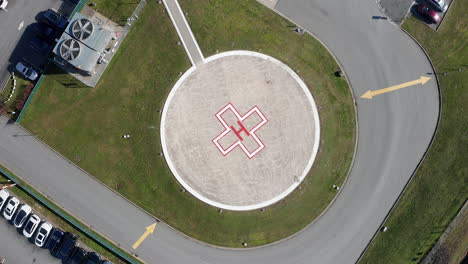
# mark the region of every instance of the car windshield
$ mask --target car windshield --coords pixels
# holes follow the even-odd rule
[[[27,69],[26,73],[24,73],[28,76],[30,76],[32,74],[32,70],[31,69]]]
[[[49,13],[48,15],[50,20],[53,20],[51,21],[57,22],[58,20],[58,16],[52,13]]]
[[[45,235],[47,232],[45,229],[41,229],[39,233]]]
[[[17,219],[21,220],[26,214],[26,212],[24,211],[20,211],[20,212],[17,217]]]
[[[29,221],[25,228],[26,231],[29,232],[30,232],[33,226],[33,222],[31,221]]]

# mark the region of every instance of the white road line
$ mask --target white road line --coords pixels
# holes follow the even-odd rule
[[[23,28],[24,24],[24,21],[21,21],[19,25],[18,30],[19,31]]]

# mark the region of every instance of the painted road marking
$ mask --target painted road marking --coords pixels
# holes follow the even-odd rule
[[[18,28],[18,31],[21,30],[24,25],[24,21],[21,21]]]
[[[151,225],[147,227],[146,226],[146,230],[137,241],[133,244],[132,248],[135,249],[151,234],[154,232],[156,225],[156,223],[155,223]]]
[[[374,91],[369,90],[361,96],[361,98],[372,99],[374,95],[375,96],[377,95],[386,93],[404,88],[418,84],[424,84],[431,79],[430,77],[422,76],[418,79],[413,81],[407,82],[397,85],[382,89]]]

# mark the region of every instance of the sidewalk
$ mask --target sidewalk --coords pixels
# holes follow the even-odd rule
[[[176,29],[180,39],[188,55],[192,65],[196,66],[204,62],[204,57],[193,34],[177,1],[178,0],[164,0],[163,2]]]

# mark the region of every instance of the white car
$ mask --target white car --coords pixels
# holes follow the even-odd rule
[[[18,207],[20,203],[20,202],[16,197],[12,197],[8,202],[5,207],[3,214],[4,218],[5,218],[9,221],[11,220]]]
[[[36,230],[41,220],[36,214],[32,214],[31,216],[25,224],[24,227],[23,231],[23,235],[28,238],[31,238]]]
[[[6,9],[7,5],[8,5],[8,1],[6,0],[0,0],[0,9]]]
[[[0,189],[0,212],[1,210],[6,203],[6,202],[10,195],[8,191],[6,189],[2,189],[1,191]]]
[[[23,76],[32,81],[36,80],[38,76],[38,73],[31,68],[26,66],[21,62],[18,62],[16,66],[16,70],[23,75]]]
[[[25,204],[24,204],[19,207],[18,212],[15,217],[13,223],[16,228],[21,228],[29,215],[31,214],[32,210],[32,209],[29,205]]]
[[[52,225],[48,222],[43,222],[45,223],[42,223],[38,230],[38,232],[35,239],[35,244],[39,247],[43,247],[52,229]]]

